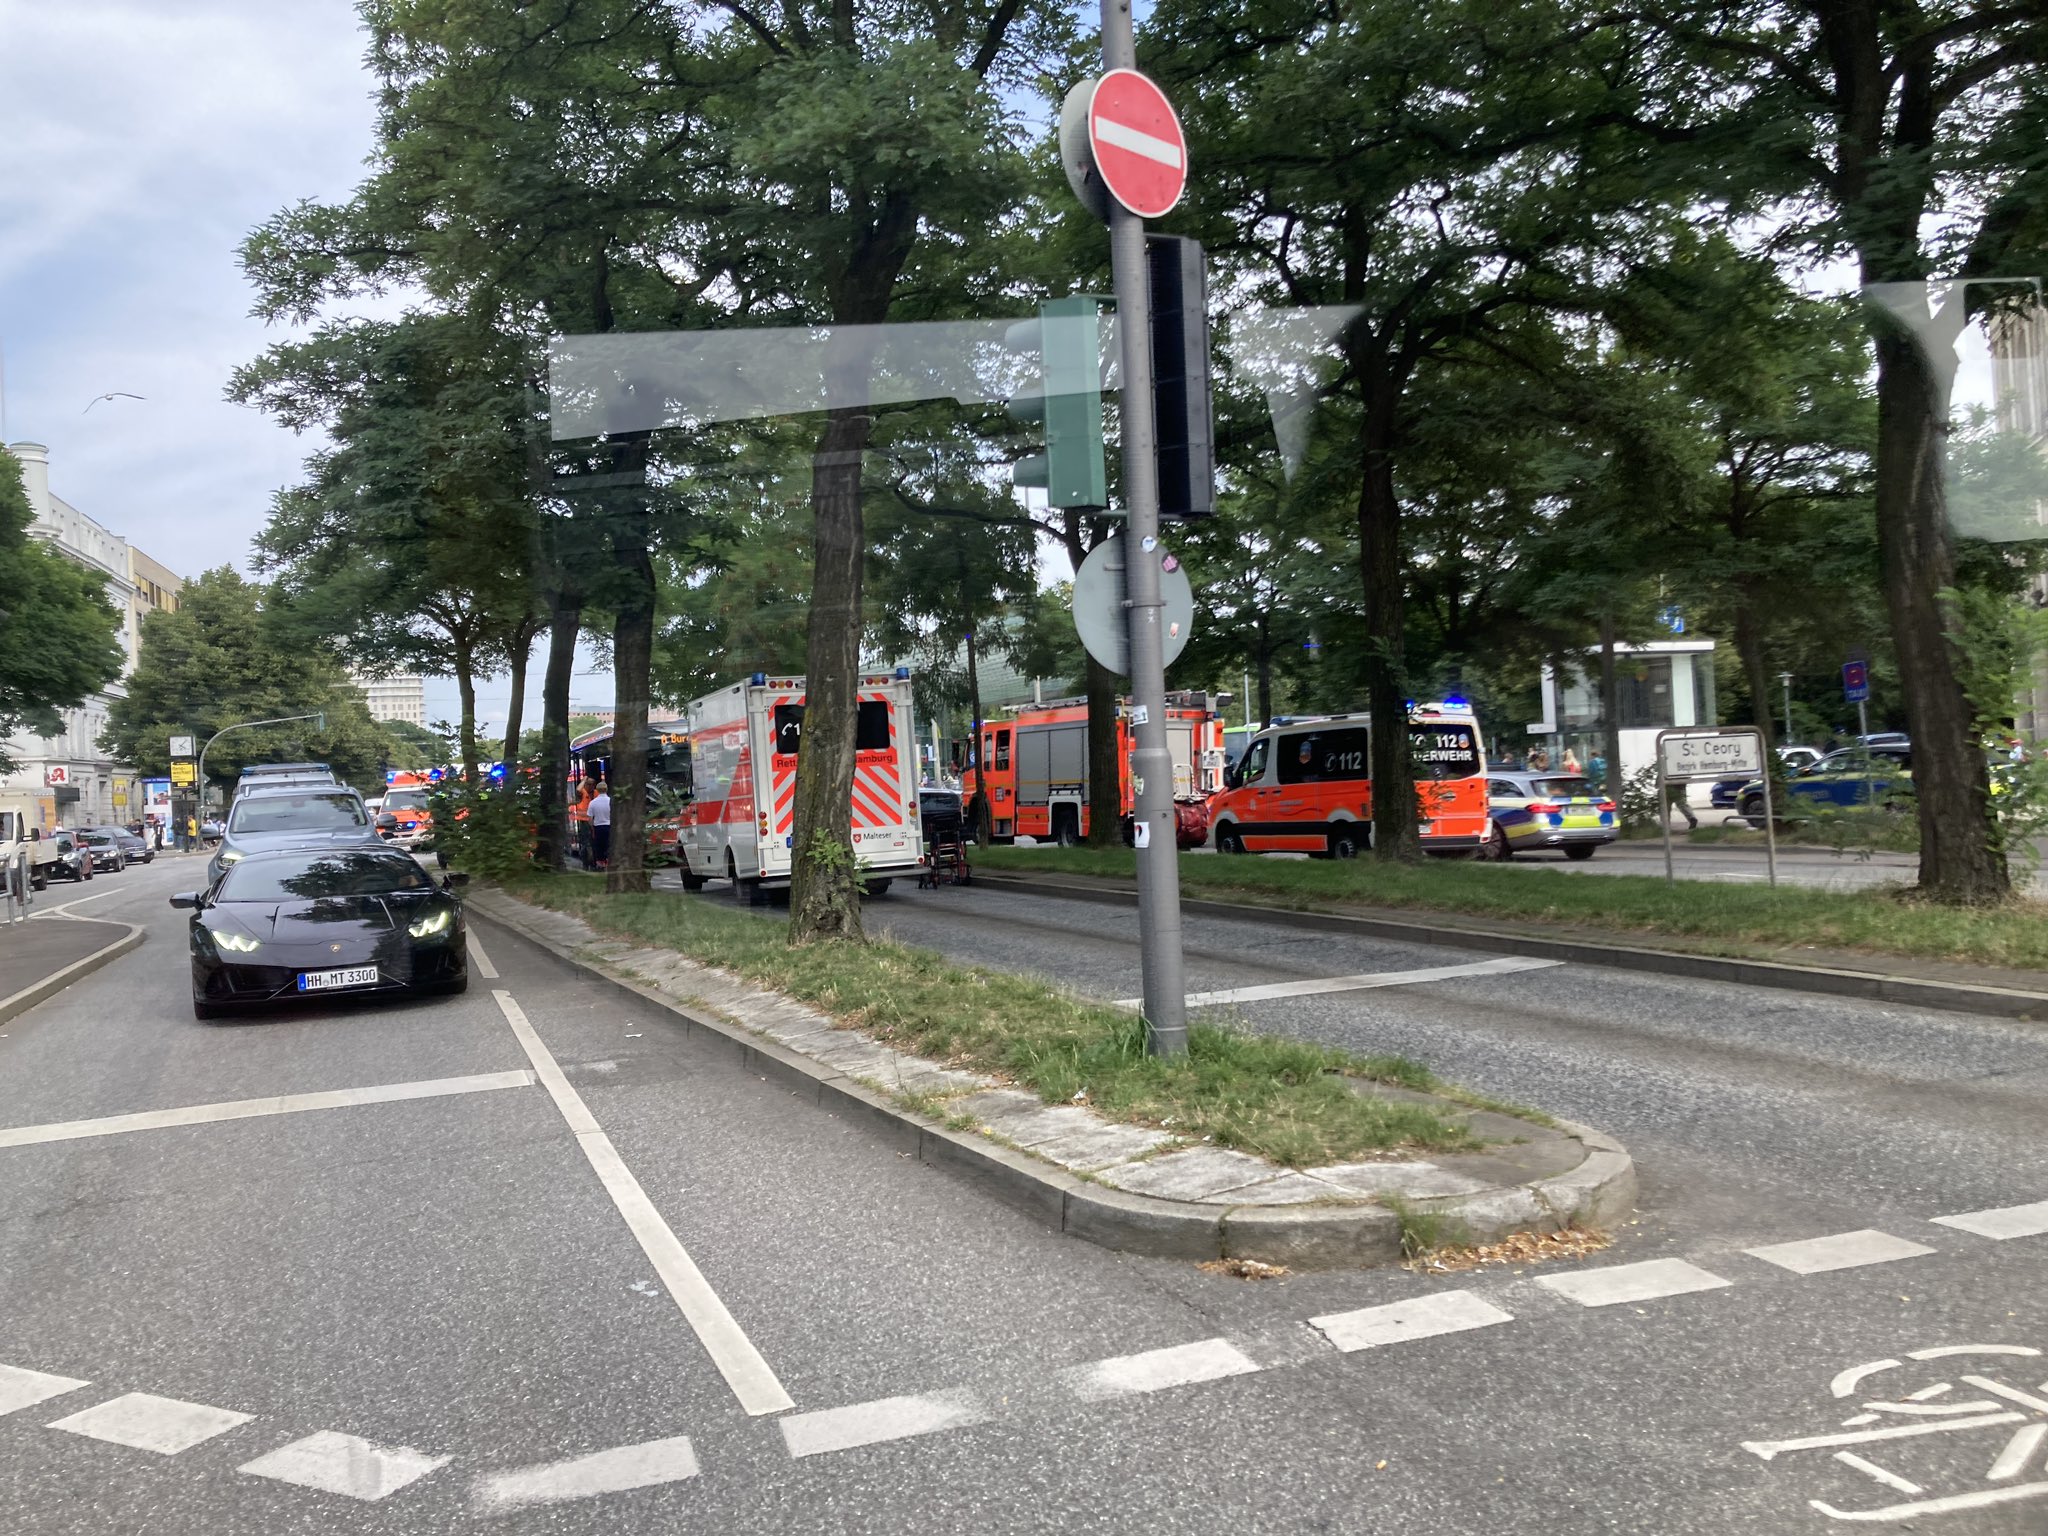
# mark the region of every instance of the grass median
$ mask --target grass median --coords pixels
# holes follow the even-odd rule
[[[1950,908],[1916,899],[1907,892],[1878,888],[1847,892],[1692,881],[1669,884],[1660,877],[1572,875],[1562,870],[1504,870],[1482,863],[1429,860],[1418,866],[1384,865],[1369,859],[1338,862],[1275,859],[1255,856],[1185,855],[1178,861],[1183,889],[1195,896],[1241,896],[1284,907],[1406,909],[1680,940],[1684,948],[1720,954],[1781,959],[1801,948],[1843,950],[2028,970],[2048,970],[2048,904],[2023,899],[1995,908]],[[1136,855],[1129,849],[993,848],[976,851],[976,867],[990,871],[1133,879]]]
[[[607,895],[598,877],[565,875],[512,879],[503,888],[523,900],[580,917],[605,934],[665,948],[803,1001],[894,1047],[961,1068],[1005,1077],[1050,1103],[1084,1102],[1110,1119],[1165,1128],[1189,1139],[1242,1150],[1290,1167],[1319,1166],[1405,1150],[1471,1151],[1477,1144],[1458,1117],[1425,1103],[1356,1092],[1353,1083],[1382,1084],[1441,1095],[1456,1104],[1493,1108],[1483,1099],[1440,1082],[1424,1066],[1397,1056],[1360,1056],[1311,1043],[1201,1024],[1191,1027],[1188,1055],[1167,1060],[1146,1055],[1142,1023],[1128,1012],[1085,1000],[1030,977],[954,963],[936,954],[891,943],[787,945],[783,923],[679,894]]]

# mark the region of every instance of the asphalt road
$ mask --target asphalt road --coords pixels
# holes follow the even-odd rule
[[[2037,1114],[2048,1036],[1989,1023],[1673,988],[1547,971],[1293,1000],[1287,1026],[1413,1051],[1453,1075],[1602,1123],[1636,1145],[1650,1190],[1646,1218],[1570,1277],[1636,1283],[1635,1299],[1588,1306],[1531,1271],[1428,1277],[1397,1269],[1248,1283],[1067,1240],[681,1038],[659,1009],[590,981],[486,922],[470,993],[422,1004],[320,1006],[222,1027],[191,1020],[178,914],[161,902],[190,877],[166,859],[78,910],[150,926],[147,943],[0,1029],[0,1530],[24,1533],[1111,1531],[1777,1532],[1836,1528],[1811,1499],[1845,1510],[1944,1500],[1914,1528],[2019,1534],[2044,1528],[2042,1447],[2048,1355],[1910,1356],[1949,1346],[2048,1350],[2047,1235],[1999,1241],[1929,1219],[2048,1198]],[[901,888],[873,910],[899,931],[1119,996],[1116,909]],[[1192,931],[1202,986],[1458,961],[1454,952],[1362,952],[1266,929],[1262,935]],[[1868,1227],[1931,1251],[1809,1275],[1742,1250]],[[1407,1302],[1402,1341],[1346,1352],[1332,1315]],[[64,1124],[233,1102],[240,1118]],[[1837,1446],[1782,1442],[1855,1435],[1867,1466],[1836,1460]],[[1882,1439],[1842,1421],[1919,1391],[1879,1413]],[[1845,1368],[1898,1362],[1836,1395]]]

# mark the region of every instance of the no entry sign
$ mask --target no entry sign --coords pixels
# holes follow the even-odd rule
[[[1097,84],[1087,113],[1088,139],[1098,173],[1111,195],[1132,213],[1154,219],[1171,210],[1180,199],[1186,184],[1186,151],[1184,135],[1172,107],[1159,87],[1135,70],[1119,69],[1107,72]]]

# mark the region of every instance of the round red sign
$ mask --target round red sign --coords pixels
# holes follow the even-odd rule
[[[1153,219],[1171,210],[1179,201],[1186,184],[1186,148],[1181,126],[1167,98],[1157,85],[1135,70],[1119,69],[1108,72],[1097,84],[1088,111],[1088,136],[1096,166],[1107,189],[1130,213]]]

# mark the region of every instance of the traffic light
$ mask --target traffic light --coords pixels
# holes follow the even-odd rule
[[[1010,398],[1005,407],[1013,417],[1043,425],[1045,450],[1018,461],[1013,482],[1020,487],[1046,490],[1051,507],[1104,508],[1107,504],[1101,386],[1099,299],[1078,295],[1041,304],[1039,319],[1011,325],[1006,334],[1006,347],[1015,352],[1040,356],[1040,381]]]
[[[1151,303],[1151,330],[1154,383],[1156,463],[1162,517],[1193,517],[1214,515],[1214,455],[1204,252],[1198,241],[1182,237],[1148,234],[1146,244]]]

